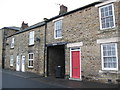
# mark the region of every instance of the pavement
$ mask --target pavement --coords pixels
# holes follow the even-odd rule
[[[118,85],[116,84],[107,84],[101,83],[90,81],[77,81],[65,79],[58,78],[52,77],[43,77],[37,74],[29,72],[20,72],[12,70],[9,70],[3,69],[2,72],[5,73],[14,75],[20,77],[28,79],[30,79],[38,81],[42,83],[47,83],[47,84],[60,86],[66,88],[118,88]]]

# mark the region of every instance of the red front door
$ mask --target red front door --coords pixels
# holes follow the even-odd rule
[[[72,56],[72,78],[80,79],[80,51],[73,51],[71,52]]]

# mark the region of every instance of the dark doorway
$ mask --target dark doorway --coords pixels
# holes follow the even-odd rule
[[[62,70],[61,74],[62,72],[62,76],[64,79],[65,71],[65,46],[63,45],[58,45],[56,46],[49,46],[47,50],[47,62],[48,60],[47,68],[48,76],[54,76],[55,77],[56,70],[55,72],[56,65],[57,66],[61,66]]]

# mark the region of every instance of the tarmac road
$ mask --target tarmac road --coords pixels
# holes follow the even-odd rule
[[[70,80],[50,77],[41,77],[40,75],[28,72],[20,72],[9,70],[4,70],[3,68],[2,73],[2,84],[3,88],[58,88],[56,89],[61,88],[71,88],[75,89],[79,88],[77,89],[82,88],[107,88],[111,89],[111,88],[115,90],[115,88],[118,88],[118,85],[110,84],[104,84],[95,82],[87,81],[75,81],[71,80],[73,81]]]
[[[45,83],[47,84],[39,82],[38,81],[25,78],[21,77],[6,73],[3,73],[2,77],[3,75],[2,80],[2,88],[62,88],[62,87],[54,85],[52,85]]]

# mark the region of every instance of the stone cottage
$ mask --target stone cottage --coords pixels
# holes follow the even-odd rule
[[[118,0],[104,0],[106,1],[99,2],[95,2],[80,8],[67,12],[67,7],[63,5],[60,6],[60,11],[59,15],[51,18],[27,28],[12,35],[7,38],[7,43],[9,44],[6,48],[6,68],[9,68],[14,69],[18,71],[24,71],[22,72],[29,71],[34,72],[44,76],[55,76],[56,72],[55,68],[59,66],[62,70],[61,74],[65,78],[67,78],[71,80],[86,80],[86,79],[99,81],[104,82],[112,82],[116,83],[116,80],[120,78],[120,61],[119,63],[120,57],[120,17],[119,19],[120,11],[120,1]]]
[[[21,29],[18,27],[5,27],[1,29],[0,30],[0,68],[4,68],[4,64],[5,54],[5,49],[6,41],[6,37],[11,35],[15,33]]]
[[[18,32],[14,34],[9,36],[8,38],[7,36],[7,43],[10,45],[6,45],[6,53],[5,68],[9,68],[17,71],[28,72],[33,72],[38,73],[42,75],[43,75],[44,67],[43,69],[44,57],[44,35],[45,23],[43,22],[39,22],[41,23],[38,23],[29,27],[22,29]]]

